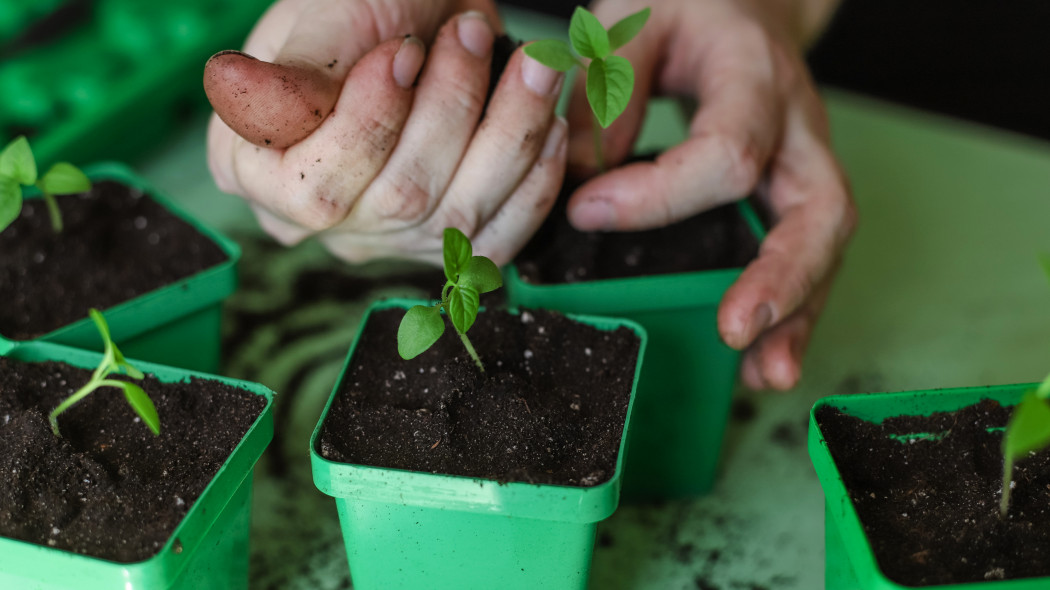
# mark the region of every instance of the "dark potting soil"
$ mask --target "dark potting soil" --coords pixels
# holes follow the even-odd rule
[[[165,384],[148,375],[141,384],[156,406],[161,422],[160,436],[154,436],[128,406],[122,393],[112,388],[101,388],[59,416],[61,439],[52,434],[47,414],[90,378],[90,372],[61,363],[25,363],[0,357],[0,499],[0,536],[21,540],[119,562],[135,562],[155,556],[264,408],[266,399],[218,382],[193,378],[190,382]]]
[[[891,580],[911,587],[1045,576],[1050,573],[1050,452],[1041,452],[1019,462],[1015,467],[1010,513],[1006,520],[999,517],[1002,470],[1001,432],[987,432],[988,428],[1006,426],[1010,410],[993,401],[986,400],[955,412],[935,414],[929,417],[898,417],[876,424],[850,417],[831,407],[822,407],[815,416],[873,548],[879,567]],[[887,435],[948,432],[942,439],[900,443]]]
[[[485,374],[479,372],[450,325],[434,348],[407,362],[397,355],[396,334],[404,309],[389,309],[372,313],[322,430],[318,452],[332,461],[517,482],[581,486],[593,486],[609,480],[614,473],[639,349],[638,337],[625,328],[604,332],[548,311],[530,310],[517,314],[494,310],[481,313],[468,334],[485,366]]]
[[[759,244],[735,204],[725,205],[662,228],[635,232],[581,232],[572,227],[567,218],[566,207],[568,198],[582,183],[567,180],[552,213],[515,260],[523,281],[534,284],[554,284],[743,267],[757,256]]]
[[[223,262],[227,258],[219,247],[187,223],[169,212],[140,191],[112,181],[99,181],[89,193],[57,197],[65,228],[59,235],[53,232],[45,204],[41,199],[26,199],[20,218],[0,234],[0,316],[0,334],[15,340],[32,339],[85,317],[89,308],[105,309],[184,278]]]
[[[567,177],[557,201],[548,218],[515,260],[523,280],[535,284],[550,284],[743,267],[757,256],[759,244],[734,204],[725,205],[663,228],[636,232],[579,232],[568,222],[566,211],[567,200],[583,181]],[[499,36],[494,43],[489,92],[490,98],[511,55],[520,44],[508,36]]]

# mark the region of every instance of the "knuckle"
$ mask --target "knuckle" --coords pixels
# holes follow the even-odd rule
[[[760,178],[762,166],[761,155],[761,149],[754,137],[749,134],[739,135],[734,135],[726,133],[716,133],[711,135],[709,139],[726,162],[725,177],[726,188],[735,195],[742,195],[753,190]]]
[[[294,199],[285,215],[297,223],[314,232],[330,229],[344,220],[348,215],[353,199],[339,194],[337,189],[333,186],[322,183],[312,185],[300,191],[296,191],[298,198]]]
[[[392,122],[380,117],[364,114],[360,122],[362,132],[356,137],[352,139],[346,149],[351,149],[355,143],[364,142],[370,149],[372,158],[376,160],[385,160],[396,144],[400,135],[401,130]]]
[[[492,137],[491,145],[500,150],[503,157],[519,157],[523,154],[534,155],[538,152],[546,136],[542,129],[538,129],[528,126],[512,126],[508,122],[486,118],[479,128],[478,133],[487,135]]]
[[[452,76],[443,80],[442,84],[453,105],[457,107],[460,111],[469,113],[480,112],[486,97],[485,88],[476,83],[476,77],[468,74],[463,76]]]
[[[429,209],[432,194],[431,190],[411,175],[402,175],[393,182],[389,184],[382,190],[376,202],[376,212],[379,218],[402,221],[413,221],[423,218]]]

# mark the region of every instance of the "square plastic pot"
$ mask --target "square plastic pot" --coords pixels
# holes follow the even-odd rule
[[[237,265],[242,252],[237,244],[189,214],[170,198],[156,190],[129,168],[119,163],[100,163],[85,168],[85,172],[93,181],[110,180],[141,190],[171,213],[188,223],[207,239],[216,244],[226,256],[225,261],[195,274],[107,309],[102,310],[110,327],[113,340],[119,343],[126,356],[172,366],[210,373],[219,372],[220,354],[222,301],[235,291],[237,283]],[[51,342],[89,350],[102,351],[102,344],[85,308],[83,319],[56,329],[34,340]],[[27,193],[27,198],[39,198],[39,193]]]
[[[118,563],[21,541],[0,537],[0,588],[24,590],[226,590],[247,589],[253,468],[273,436],[272,391],[258,384],[219,377],[133,360],[134,365],[164,382],[184,381],[193,376],[219,381],[266,398],[267,405],[160,551],[150,559],[135,563]],[[2,355],[27,362],[60,361],[84,368],[94,368],[101,358],[99,354],[46,343],[0,344]]]
[[[632,419],[631,446],[624,472],[623,494],[625,501],[653,501],[697,496],[709,492],[714,484],[741,354],[723,343],[717,329],[717,308],[726,290],[742,272],[742,268],[590,281],[567,284],[536,285],[524,282],[514,264],[505,271],[508,302],[510,306],[552,309],[568,313],[604,315],[631,319],[644,327],[650,340],[638,389],[635,413]],[[756,214],[745,200],[737,204],[741,215],[759,241],[765,233]]]
[[[332,462],[317,453],[321,428],[343,380],[342,374],[311,438],[311,458],[314,481],[319,490],[335,498],[355,590],[485,590],[586,589],[598,522],[610,516],[618,506],[622,468],[638,379],[647,338],[644,329],[632,322],[605,318],[571,316],[576,320],[606,331],[627,326],[642,340],[615,472],[609,481],[590,488],[520,483],[501,484],[496,481]],[[361,330],[374,310],[396,307],[406,309],[422,301],[390,300],[371,305],[361,324]],[[359,330],[343,368],[344,376],[360,337]]]
[[[35,155],[43,168],[60,159],[78,164],[104,159],[133,160],[176,131],[186,119],[187,112],[204,112],[207,102],[201,88],[201,67],[212,53],[239,45],[272,0],[145,2],[138,0],[93,0],[85,11],[72,0],[0,0],[0,41],[28,35],[5,52],[0,71],[0,128],[14,135],[16,129],[30,132]],[[49,3],[53,11],[74,7],[51,25],[43,23]],[[14,138],[0,133],[1,144]]]
[[[810,456],[825,496],[825,590],[905,590],[913,587],[899,584],[888,579],[878,566],[871,544],[867,539],[862,525],[815,418],[816,413],[821,407],[832,406],[851,416],[872,422],[879,422],[894,416],[927,416],[935,412],[950,412],[976,403],[983,399],[993,399],[1004,405],[1016,405],[1033,384],[891,393],[831,396],[818,401],[811,411],[808,442]],[[1050,587],[1050,577],[929,586],[938,590],[1044,590]]]

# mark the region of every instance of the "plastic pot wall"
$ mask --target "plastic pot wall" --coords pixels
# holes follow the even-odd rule
[[[259,384],[218,377],[133,360],[136,366],[165,382],[182,381],[194,376],[223,382],[267,398],[266,407],[157,555],[142,562],[124,564],[81,555],[48,547],[0,537],[0,588],[26,590],[224,590],[247,589],[252,480],[254,466],[273,437],[272,391]],[[3,356],[29,362],[55,360],[86,368],[96,367],[102,355],[47,343],[28,343],[15,346]]]
[[[169,211],[189,224],[219,247],[227,258],[224,262],[161,288],[144,294],[102,311],[110,327],[112,336],[127,356],[171,366],[212,373],[219,373],[222,301],[236,290],[237,266],[241,253],[237,244],[188,214],[171,199],[155,190],[126,166],[115,163],[100,163],[88,167],[84,170],[93,181],[111,180],[140,189]],[[59,328],[36,339],[89,350],[102,351],[102,343],[85,309],[83,319]],[[27,198],[37,198],[37,194],[29,194]]]
[[[624,473],[623,493],[625,501],[649,501],[697,496],[708,492],[713,488],[741,354],[723,344],[717,329],[717,308],[727,288],[735,281],[743,269],[732,269],[581,282],[569,284],[537,285],[524,282],[513,264],[505,274],[508,302],[510,306],[555,309],[563,312],[615,316],[633,320],[644,327],[650,337],[631,426],[631,444]],[[756,214],[745,201],[739,202],[739,211],[758,239],[765,236]]]
[[[863,527],[816,421],[815,414],[822,406],[833,406],[852,416],[875,422],[896,416],[926,416],[936,412],[953,411],[978,402],[982,399],[993,399],[1005,405],[1016,405],[1033,384],[876,394],[862,394],[831,396],[818,401],[811,412],[808,442],[810,456],[825,496],[825,590],[906,590],[914,587],[901,585],[888,579],[878,567],[873,550],[864,533]],[[1050,586],[1050,577],[930,586],[939,590],[1044,590]]]
[[[607,331],[626,325],[639,335],[641,346],[615,473],[608,482],[589,488],[518,483],[499,484],[495,481],[331,462],[317,452],[321,427],[342,382],[341,376],[311,438],[311,457],[314,481],[320,491],[335,497],[355,590],[417,589],[436,590],[535,590],[586,589],[597,523],[611,515],[618,506],[621,474],[638,377],[647,339],[644,329],[629,321],[576,316],[577,320]],[[420,301],[390,300],[372,305],[364,319],[361,330],[374,310],[395,307],[407,309]],[[360,330],[344,364],[344,375],[360,336]]]

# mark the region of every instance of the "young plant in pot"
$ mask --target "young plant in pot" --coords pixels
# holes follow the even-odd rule
[[[0,312],[0,340],[24,342],[38,340],[85,348],[98,346],[87,310],[92,307],[105,310],[116,338],[123,343],[131,356],[209,372],[218,371],[220,302],[235,289],[238,246],[187,214],[121,164],[90,165],[83,172],[68,163],[57,163],[40,177],[28,140],[19,136],[0,153],[0,298],[6,302]],[[23,200],[22,186],[30,187]]]
[[[502,281],[495,264],[473,254],[469,240],[456,229],[444,232],[445,285],[440,302],[384,301],[371,306],[347,357],[347,362],[311,440],[311,457],[316,487],[336,498],[354,588],[585,588],[597,523],[616,509],[635,384],[646,339],[643,329],[628,321],[589,317],[569,317],[541,310],[503,311],[479,309],[479,294],[499,287]],[[454,328],[445,330],[445,315]]]
[[[1050,377],[1037,385],[1017,385],[878,394],[833,396],[818,401],[811,414],[809,451],[826,498],[826,585],[827,590],[933,587],[949,589],[1037,589],[1050,585],[1046,554],[1050,544],[1050,454],[1045,449],[1050,440]]]
[[[625,499],[642,501],[694,496],[708,492],[714,484],[720,450],[741,356],[722,342],[717,329],[717,309],[724,293],[756,255],[765,230],[747,201],[724,206],[661,229],[624,233],[578,232],[568,222],[565,203],[580,183],[567,182],[549,218],[508,269],[507,285],[509,304],[629,318],[645,326],[651,340],[641,381],[624,484]],[[586,66],[562,41],[539,41],[524,48],[527,54],[555,70],[585,67],[587,96],[594,115],[595,149],[602,167],[600,131],[622,113],[631,97],[634,77],[630,62],[611,53],[632,39],[645,26],[649,9],[627,17],[606,30],[587,9],[578,8],[571,19],[569,36],[577,54],[592,61]]]
[[[272,392],[262,386],[126,359],[112,341],[104,316],[92,309],[91,317],[102,337],[103,354],[42,342],[4,344],[0,364],[0,461],[6,480],[0,488],[0,587],[55,590],[248,588],[248,545],[253,467],[272,437]]]

